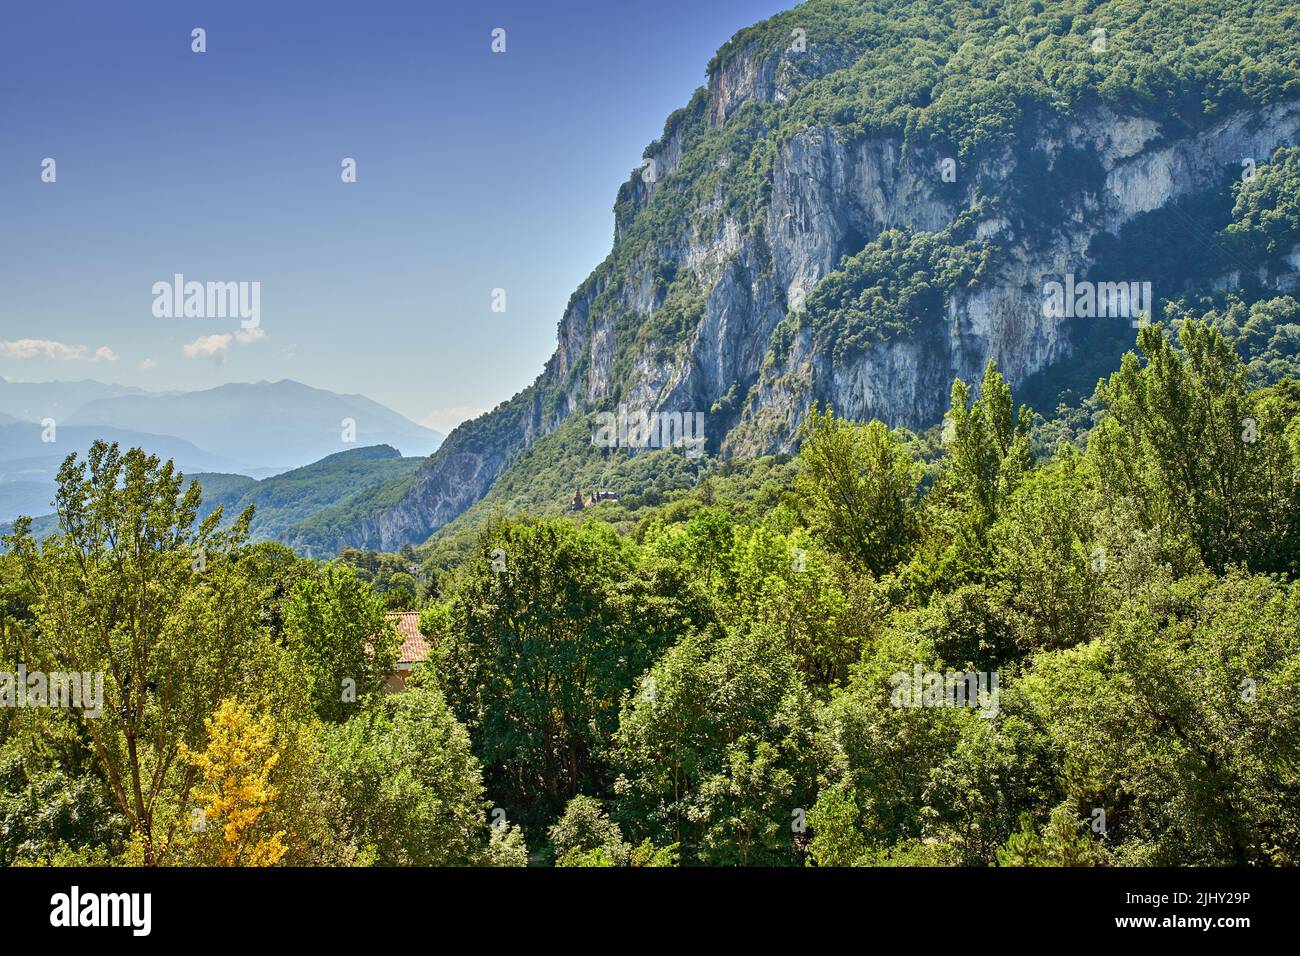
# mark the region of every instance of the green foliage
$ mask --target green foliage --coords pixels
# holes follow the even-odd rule
[[[71,774],[57,765],[44,768],[32,765],[31,759],[14,743],[0,744],[0,866],[24,865],[50,865],[68,853],[110,855],[122,852],[126,834],[126,818],[114,811],[110,798],[97,777],[92,774]]]
[[[505,823],[492,826],[487,850],[483,865],[494,867],[524,867],[529,865],[529,856],[522,827],[515,825]]]
[[[1201,299],[1193,314],[1179,308],[1174,327],[1186,321],[1202,321],[1209,325],[1234,347],[1245,364],[1248,383],[1255,388],[1276,384],[1286,379],[1300,379],[1300,302],[1290,295],[1258,300],[1249,303],[1236,293],[1220,297],[1208,297]]]
[[[255,648],[252,595],[237,565],[251,515],[247,512],[227,530],[219,531],[220,511],[195,524],[201,497],[196,483],[185,488],[173,466],[134,448],[122,455],[116,446],[96,441],[84,463],[71,454],[61,467],[56,504],[62,531],[38,547],[22,518],[7,539],[32,597],[36,631],[25,638],[21,653],[32,670],[103,673],[102,715],[91,718],[89,709],[73,710],[119,812],[126,817],[146,863],[162,861],[174,830],[168,806],[183,800],[193,779],[178,760],[180,744],[201,748],[204,718],[238,685]]]
[[[563,867],[671,867],[677,865],[677,846],[657,847],[648,839],[636,846],[626,843],[617,824],[609,819],[600,801],[579,794],[570,801],[561,817],[548,831],[556,865]]]
[[[1097,483],[1078,454],[1067,448],[1059,459],[1026,476],[1007,501],[1002,515],[990,531],[996,570],[998,601],[1014,617],[1018,646],[1024,650],[1070,646],[1098,637],[1110,603],[1106,583],[1106,551],[1092,517],[1100,510]]]
[[[104,714],[93,720],[74,710],[0,708],[0,863],[191,863],[251,857],[224,829],[195,837],[184,827],[196,799],[213,804],[211,762],[197,789],[192,755],[211,745],[204,717],[239,715],[225,762],[257,752],[258,844],[280,865],[528,865],[526,830],[542,861],[564,866],[786,865],[869,866],[1295,865],[1300,853],[1300,586],[1297,582],[1300,382],[1242,358],[1285,336],[1295,302],[1223,299],[1202,318],[1181,316],[1177,343],[1153,325],[1089,404],[1055,431],[1038,430],[991,364],[976,396],[959,380],[946,427],[918,437],[812,410],[796,457],[706,462],[688,474],[648,454],[621,462],[668,489],[660,500],[543,518],[476,519],[424,555],[352,552],[322,567],[274,544],[245,545],[248,514],[223,531],[220,510],[200,521],[199,490],[145,455],[96,445],[88,465],[65,464],[59,498],[62,531],[40,547],[22,520],[0,559],[0,662],[106,672]],[[381,695],[395,648],[383,613],[391,594],[428,601],[419,620],[435,651],[401,693]],[[580,460],[576,427],[540,450],[557,474]],[[982,675],[987,693],[971,702],[941,691]],[[356,703],[340,699],[343,679],[356,679]],[[901,691],[921,675],[926,696]]]
[[[476,555],[452,587],[445,612],[424,616],[438,631],[438,676],[458,717],[467,724],[491,790],[526,826],[538,826],[579,792],[599,793],[603,780],[602,748],[613,730],[622,693],[663,648],[677,639],[691,619],[692,591],[680,570],[648,564],[638,569],[635,552],[606,527],[553,522],[496,524],[483,531]]]
[[[943,455],[937,480],[926,500],[925,534],[903,576],[918,590],[948,589],[987,578],[992,561],[989,533],[1031,462],[1030,426],[1033,414],[1024,406],[1014,414],[1010,390],[990,360],[978,396],[972,400],[969,387],[959,379],[953,382],[950,409],[942,427]]]
[[[345,548],[338,554],[338,560],[353,567],[358,579],[371,585],[389,610],[414,610],[418,602],[427,593],[426,574],[421,567],[414,549],[408,547],[401,553],[365,552],[352,548]]]
[[[1035,827],[1033,819],[1027,813],[1022,819],[1022,829],[1009,838],[1005,847],[998,850],[997,861],[1000,866],[1035,866],[1050,867],[1103,865],[1108,861],[1104,850],[1084,833],[1085,825],[1072,815],[1068,807],[1062,806],[1053,810],[1047,824],[1040,830]]]
[[[1289,314],[1281,300],[1185,320],[1180,350],[1155,329],[1141,333],[1144,362],[1131,357],[1065,434],[1075,444],[1092,432],[1086,456],[1069,444],[1031,456],[1030,417],[991,365],[976,397],[958,381],[942,442],[839,421],[818,408],[809,416],[801,452],[791,463],[718,464],[632,525],[614,509],[542,524],[489,524],[466,564],[443,576],[447,596],[425,614],[426,629],[449,649],[434,667],[486,758],[489,787],[520,819],[547,830],[556,864],[619,867],[677,852],[686,864],[949,865],[1093,865],[1188,862],[1288,863],[1297,851],[1293,709],[1278,692],[1296,668],[1291,584],[1227,570],[1233,562],[1289,574],[1296,550],[1289,517],[1300,450],[1300,389],[1288,381],[1250,393],[1244,363],[1214,325],[1275,336]],[[891,681],[918,666],[927,672],[988,671],[1001,677],[999,704],[987,715],[964,707],[895,707]],[[650,618],[668,614],[657,639],[610,637],[635,631],[609,601],[632,581],[662,581]],[[1254,417],[1258,438],[1234,467],[1233,451],[1206,453],[1241,435],[1223,422]],[[1224,534],[1220,513],[1271,516]],[[597,662],[654,646],[614,675]],[[1199,577],[1216,547],[1226,578]],[[490,570],[498,546],[516,577]],[[576,625],[598,620],[605,646]],[[510,697],[524,686],[542,689],[537,701]],[[633,536],[621,540],[600,530],[605,521]],[[584,770],[565,778],[570,751]],[[520,553],[530,571],[521,580],[512,555]],[[616,706],[573,705],[588,695]],[[1193,848],[1198,826],[1214,836]]]
[[[354,713],[358,700],[379,692],[395,667],[401,643],[391,622],[386,619],[384,605],[369,586],[358,579],[351,566],[336,561],[297,582],[284,608],[285,632],[290,647],[300,656],[312,686],[317,712],[324,720],[339,721]]]
[[[918,532],[916,506],[921,467],[907,454],[898,438],[877,420],[863,427],[834,419],[829,408],[820,413],[815,404],[806,417],[801,432],[802,444],[796,490],[808,504],[807,516],[811,530],[843,555],[878,576],[894,568],[906,558]]]
[[[959,739],[959,714],[948,708],[901,708],[892,706],[892,678],[898,672],[911,672],[917,663],[927,670],[943,669],[930,644],[916,626],[916,614],[899,615],[866,649],[850,683],[831,700],[826,717],[828,732],[838,758],[828,773],[830,786],[822,789],[808,818],[814,825],[812,857],[840,865],[851,863],[867,852],[879,853],[887,847],[923,837],[925,794],[931,775]],[[815,828],[818,818],[834,820],[834,826],[825,836]]]
[[[1059,760],[1064,799],[1082,815],[1105,811],[1106,842],[1119,863],[1152,865],[1293,864],[1300,841],[1295,793],[1297,758],[1295,679],[1300,671],[1297,586],[1234,571],[1222,579],[1194,576],[1124,605],[1103,638],[1085,647],[1042,655],[1025,679],[1024,694],[1042,716]]]
[[[806,296],[805,308],[814,333],[831,349],[837,362],[876,344],[928,330],[943,329],[951,293],[977,282],[987,270],[992,253],[988,247],[954,240],[950,231],[936,233],[890,230],[884,231],[857,254],[848,257]]]
[[[238,475],[202,474],[193,476],[203,489],[203,516],[220,506],[228,514],[238,514],[251,505],[256,509],[249,529],[250,541],[282,539],[293,534],[294,526],[311,518],[330,507],[357,496],[361,496],[383,484],[413,475],[424,462],[424,458],[405,458],[394,448],[382,445],[340,452],[309,465],[258,481]]]
[[[421,686],[384,699],[373,699],[347,722],[326,729],[324,755],[327,775],[343,800],[345,824],[368,861],[383,866],[523,865],[518,857],[522,849],[517,829],[504,825],[490,833],[479,765],[472,755],[466,729],[456,721],[436,687]]]
[[[1023,405],[1018,415],[1014,415],[1010,390],[990,360],[977,398],[968,403],[969,391],[961,381],[954,382],[950,414],[951,436],[942,479],[942,492],[950,497],[957,506],[969,514],[975,529],[987,528],[997,517],[1003,504],[1029,465],[1028,432],[1031,414]]]
[[[1236,106],[1283,99],[1299,85],[1288,42],[1296,25],[1294,10],[1279,2],[1264,3],[1246,12],[1225,0],[1213,0],[1191,9],[1172,0],[1045,3],[1021,0],[993,8],[947,0],[936,2],[849,3],[844,0],[813,0],[740,33],[721,49],[710,66],[711,75],[724,70],[739,54],[758,52],[790,62],[795,116],[813,122],[835,121],[863,132],[890,127],[959,144],[967,153],[1005,143],[1013,119],[1029,110],[1067,110],[1092,98],[1116,107],[1152,109],[1171,121],[1192,122],[1203,114],[1217,115]],[[802,82],[798,64],[829,48],[837,54]],[[809,55],[785,53],[791,29],[806,29]],[[1094,27],[1107,30],[1106,55],[1093,53]],[[846,64],[847,69],[832,73],[829,68]],[[1144,42],[1155,33],[1163,42]]]
[[[1242,254],[1260,262],[1274,261],[1291,252],[1300,236],[1300,147],[1278,149],[1267,163],[1260,165],[1254,179],[1239,182],[1235,188],[1236,201],[1233,210],[1233,221],[1226,229],[1227,236]]]
[[[548,836],[559,865],[572,865],[563,863],[572,854],[586,854],[597,850],[614,865],[622,865],[629,858],[631,849],[623,840],[619,826],[609,819],[600,801],[579,794],[569,801],[562,816],[548,831]]]
[[[810,806],[815,796],[817,774],[826,757],[819,739],[816,708],[788,654],[777,641],[760,635],[719,635],[706,632],[688,637],[668,650],[626,701],[612,746],[619,817],[628,832],[658,843],[679,843],[684,861],[726,865],[769,865],[795,862],[799,855],[792,827],[797,812]]]
[[[285,636],[285,607],[295,587],[302,578],[314,575],[317,571],[312,562],[298,557],[290,548],[278,543],[262,542],[247,549],[241,565],[244,576],[257,595],[258,623],[275,641],[283,640]]]
[[[309,554],[326,557],[335,553],[338,543],[402,500],[417,484],[421,460],[402,459],[396,463],[382,461],[362,466],[366,481],[390,473],[390,477],[332,503],[322,500],[320,509],[299,519],[282,533],[283,539]]]
[[[1139,342],[1146,364],[1130,353],[1100,393],[1109,413],[1090,437],[1089,448],[1106,502],[1128,504],[1141,529],[1171,536],[1184,535],[1206,565],[1218,571],[1238,562],[1262,571],[1291,567],[1296,554],[1284,544],[1295,541],[1300,511],[1300,488],[1284,434],[1288,421],[1282,414],[1253,415],[1244,366],[1231,346],[1210,326],[1186,323],[1179,332],[1180,351],[1164,336],[1159,325],[1141,330]]]

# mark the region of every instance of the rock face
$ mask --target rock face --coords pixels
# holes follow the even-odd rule
[[[1092,107],[1068,116],[1026,113],[1014,144],[998,154],[944,168],[942,151],[908,147],[902,131],[858,135],[832,125],[808,125],[772,147],[762,208],[743,217],[732,212],[723,186],[690,209],[689,226],[673,232],[638,230],[691,152],[691,132],[740,122],[749,105],[782,104],[793,88],[841,67],[834,54],[793,56],[754,43],[712,70],[707,87],[667,123],[664,136],[646,154],[652,174],[638,170],[619,193],[614,253],[573,296],[559,325],[557,350],[536,382],[514,399],[451,435],[403,496],[331,543],[386,549],[419,542],[481,497],[517,454],[572,415],[622,403],[634,408],[705,413],[709,449],[723,455],[750,455],[790,449],[812,401],[830,402],[841,416],[919,428],[942,418],[954,377],[977,384],[990,358],[1012,384],[1071,355],[1064,319],[1043,314],[1044,283],[1068,273],[1089,278],[1095,238],[1120,233],[1134,218],[1218,187],[1249,157],[1262,163],[1276,148],[1300,143],[1300,100],[1236,111],[1195,128],[1166,129],[1156,118]],[[774,330],[826,276],[888,228],[937,233],[963,217],[975,216],[975,236],[999,248],[995,267],[976,284],[948,295],[943,318],[838,360],[807,324],[799,326],[783,349],[772,349]],[[674,285],[695,291],[685,330],[659,339],[639,334],[666,314]],[[1157,281],[1152,275],[1106,275],[1099,281]],[[978,201],[987,196],[1012,197],[992,207]]]
[[[954,377],[977,384],[990,358],[1013,385],[1071,354],[1063,318],[1043,315],[1043,284],[1071,272],[1083,279],[1095,263],[1088,252],[1099,233],[1117,234],[1135,217],[1212,188],[1247,157],[1263,157],[1300,139],[1300,100],[1237,114],[1176,140],[1161,140],[1155,121],[1100,112],[1039,127],[1031,148],[956,174],[959,182],[1012,184],[1021,175],[1051,184],[1060,156],[1081,154],[1104,175],[1097,180],[1079,184],[1064,172],[1060,179],[1062,213],[1057,221],[1014,226],[1005,217],[990,217],[979,224],[978,235],[998,242],[1004,254],[995,274],[948,300],[948,327],[881,344],[837,366],[806,330],[795,339],[787,360],[763,370],[738,423],[724,443],[726,451],[752,453],[789,449],[810,401],[830,402],[839,414],[856,419],[879,418],[892,425],[927,426],[942,417]],[[846,143],[832,129],[816,128],[797,135],[780,155],[764,239],[770,244],[776,290],[793,309],[850,248],[848,236],[871,238],[890,226],[935,232],[949,225],[974,196],[964,190],[958,203],[944,198],[933,164],[902,156],[900,140],[888,138]],[[1101,281],[1153,281],[1153,276],[1106,275]]]

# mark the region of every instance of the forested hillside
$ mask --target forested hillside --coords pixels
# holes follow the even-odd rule
[[[255,506],[255,517],[250,529],[252,541],[277,540],[289,534],[295,526],[324,510],[386,483],[413,474],[424,460],[418,457],[403,457],[397,449],[383,444],[336,453],[312,464],[258,481],[238,475],[200,474],[194,476],[204,490],[204,515],[220,505],[227,515],[236,515],[249,505]]]

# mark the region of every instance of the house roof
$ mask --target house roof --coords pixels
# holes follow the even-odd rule
[[[396,611],[387,613],[386,617],[393,622],[401,638],[402,642],[399,665],[411,665],[427,660],[430,652],[430,645],[427,639],[420,631],[418,626],[419,612],[410,612]]]

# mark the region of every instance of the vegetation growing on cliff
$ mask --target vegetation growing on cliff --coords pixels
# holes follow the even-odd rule
[[[917,333],[920,329],[944,329],[951,294],[980,280],[992,254],[989,246],[970,242],[955,243],[948,234],[887,230],[855,255],[848,257],[809,294],[804,305],[813,329],[838,360],[870,346]]]

